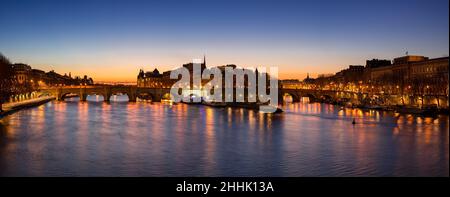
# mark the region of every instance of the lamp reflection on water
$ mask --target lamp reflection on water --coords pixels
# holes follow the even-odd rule
[[[448,116],[422,117],[385,112],[355,109],[347,109],[320,103],[291,103],[282,106],[284,111],[280,114],[262,114],[257,111],[237,108],[217,108],[199,105],[152,103],[139,102],[135,103],[119,102],[128,100],[127,95],[118,95],[110,102],[100,102],[102,97],[97,95],[84,102],[78,102],[76,97],[63,102],[55,101],[41,106],[20,111],[0,120],[1,164],[0,175],[95,176],[356,176],[448,176],[448,134],[449,123]],[[353,118],[357,119],[356,125],[350,124]]]

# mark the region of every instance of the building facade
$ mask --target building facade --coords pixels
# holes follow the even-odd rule
[[[94,83],[93,79],[85,75],[83,78],[79,77],[72,78],[70,75],[61,75],[53,71],[47,72],[38,69],[34,69],[30,66],[26,64],[18,63],[12,65],[14,76],[14,84],[13,91],[16,95],[11,96],[10,101],[11,102],[19,101],[28,99],[38,95],[35,94],[37,90],[42,87],[55,86],[80,85],[93,85]]]
[[[166,71],[162,73],[161,74],[157,68],[156,68],[151,72],[146,72],[142,69],[140,70],[138,75],[137,78],[137,87],[158,88],[171,88],[173,84],[177,82],[179,80],[175,79],[170,79],[170,75],[171,71]],[[181,66],[189,70],[191,84],[184,84],[186,85],[190,85],[192,88],[192,81],[194,64],[192,63],[188,63]],[[203,63],[199,64],[201,65],[201,71],[203,72],[204,69],[206,69],[206,58],[204,58]]]
[[[18,84],[22,85],[31,80],[32,76],[32,70],[31,66],[24,64],[13,64],[12,67],[15,74],[15,79]]]
[[[440,87],[444,84],[448,85],[449,58],[445,57],[432,59],[422,56],[405,56],[403,57],[395,58],[392,65],[373,68],[370,71],[370,80],[372,84],[383,85],[393,85],[403,87],[405,87],[422,84],[430,88],[438,86]],[[444,92],[440,92],[442,95]]]
[[[225,97],[230,96],[225,94],[227,86],[226,82],[227,68],[233,69],[233,71],[240,70],[237,72],[247,73],[254,72],[256,76],[255,79],[255,85],[250,81],[248,75],[243,77],[243,83],[240,88],[244,89],[244,94],[233,94],[233,100],[236,100],[237,97],[243,97],[245,101],[249,98],[256,97],[256,95],[249,93],[249,87],[254,86],[257,90],[259,83],[257,79],[265,74],[266,80],[266,85],[268,86],[270,79],[269,75],[266,73],[261,73],[256,70],[251,70],[240,68],[233,64],[228,64],[230,65],[226,65],[215,67],[220,70],[222,77],[222,99],[225,100]],[[157,69],[154,69],[153,72],[145,72],[142,68],[137,76],[137,87],[144,88],[171,88],[180,79],[170,79],[170,75],[171,71],[167,71],[161,74]],[[195,85],[193,80],[194,74],[194,63],[188,63],[181,66],[187,69],[190,75],[190,80],[184,84],[178,84],[186,91],[181,93],[185,96],[202,96],[206,95],[206,88],[210,89],[208,82],[212,81],[212,78],[208,79],[201,79],[201,84],[199,88],[196,83]],[[236,73],[230,73],[233,74],[233,83],[231,88],[238,88],[237,77]],[[206,68],[206,58],[204,58],[202,63],[200,63],[200,68],[202,74]],[[213,95],[214,87],[213,89],[211,93]]]
[[[395,58],[394,61],[374,59],[366,61],[366,66],[351,66],[331,76],[319,77],[313,80],[313,85],[307,86],[316,89],[355,92],[359,94],[366,101],[358,101],[363,104],[367,102],[378,105],[387,105],[391,106],[398,105],[405,105],[413,107],[431,107],[444,108],[448,109],[449,105],[448,97],[449,95],[449,57],[444,57],[431,59],[425,56],[411,55]]]

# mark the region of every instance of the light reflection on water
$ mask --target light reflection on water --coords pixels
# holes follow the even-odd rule
[[[337,106],[314,103],[289,104],[284,106],[285,112],[281,114],[263,114],[250,110],[226,108],[214,108],[203,106],[179,104],[175,105],[142,103],[127,103],[127,96],[118,96],[108,104],[102,102],[103,98],[91,95],[88,102],[78,102],[78,98],[72,98],[64,102],[51,102],[36,108],[24,110],[0,120],[0,176],[7,176],[448,176],[449,156],[449,116],[426,118],[375,111],[365,111],[357,109],[342,109]],[[354,117],[357,124],[351,124]]]

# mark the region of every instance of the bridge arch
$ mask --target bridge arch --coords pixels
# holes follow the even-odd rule
[[[334,102],[334,98],[331,96],[327,94],[324,94],[320,96],[321,102],[330,103]]]
[[[154,101],[155,97],[152,93],[146,92],[141,92],[143,93],[139,93],[137,94],[137,98],[139,98],[141,100],[146,101],[150,101],[150,102]]]
[[[40,90],[36,92],[36,96],[39,97],[48,96],[52,96],[56,97],[58,96],[56,91],[55,90],[43,89],[44,90]]]
[[[317,100],[317,96],[311,93],[307,93],[303,95],[302,98],[306,98],[304,97],[308,98],[308,102],[315,102]]]
[[[130,96],[126,93],[119,92],[115,93],[111,93],[113,94],[109,95],[109,98],[105,98],[105,100],[116,102],[126,102],[130,101]]]
[[[105,100],[105,94],[101,93],[89,93],[88,95],[87,93],[86,100],[87,101],[89,101],[100,102]]]
[[[282,95],[283,102],[300,102],[300,96],[294,93],[286,92]]]
[[[64,92],[66,93],[62,93],[57,97],[59,97],[58,100],[63,101],[66,99],[70,98],[79,97],[82,102],[83,100],[83,99],[79,92]]]
[[[170,88],[137,88],[135,92],[136,92],[135,96],[141,100],[145,100],[155,102],[160,102],[166,98],[170,99]]]
[[[130,97],[132,96],[130,92],[128,90],[121,88],[112,88],[110,92],[108,92],[107,97],[105,100],[109,101],[128,101],[132,99]],[[125,100],[123,100],[124,98],[125,97],[126,97]]]

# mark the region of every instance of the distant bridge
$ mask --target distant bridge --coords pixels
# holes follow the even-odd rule
[[[341,101],[348,102],[352,104],[365,104],[374,102],[375,105],[392,105],[390,106],[399,105],[419,106],[428,105],[434,105],[443,108],[448,108],[449,104],[448,95],[442,94],[425,94],[421,95],[413,94],[386,93],[382,93],[378,94],[373,92],[360,92],[340,90],[332,90],[310,89],[306,89],[284,88],[280,88],[279,91],[279,101],[282,102],[285,96],[289,96],[292,98],[292,102],[299,102],[304,97],[309,97],[310,101],[323,101],[332,103]]]
[[[326,90],[304,89],[283,88],[279,89],[279,100],[282,102],[285,96],[289,96],[292,98],[292,102],[300,102],[301,98],[303,97],[307,97],[311,100],[324,100],[337,101],[341,99],[346,99],[353,102],[354,103],[361,101],[367,97],[368,97],[368,93],[364,93],[348,91]]]

